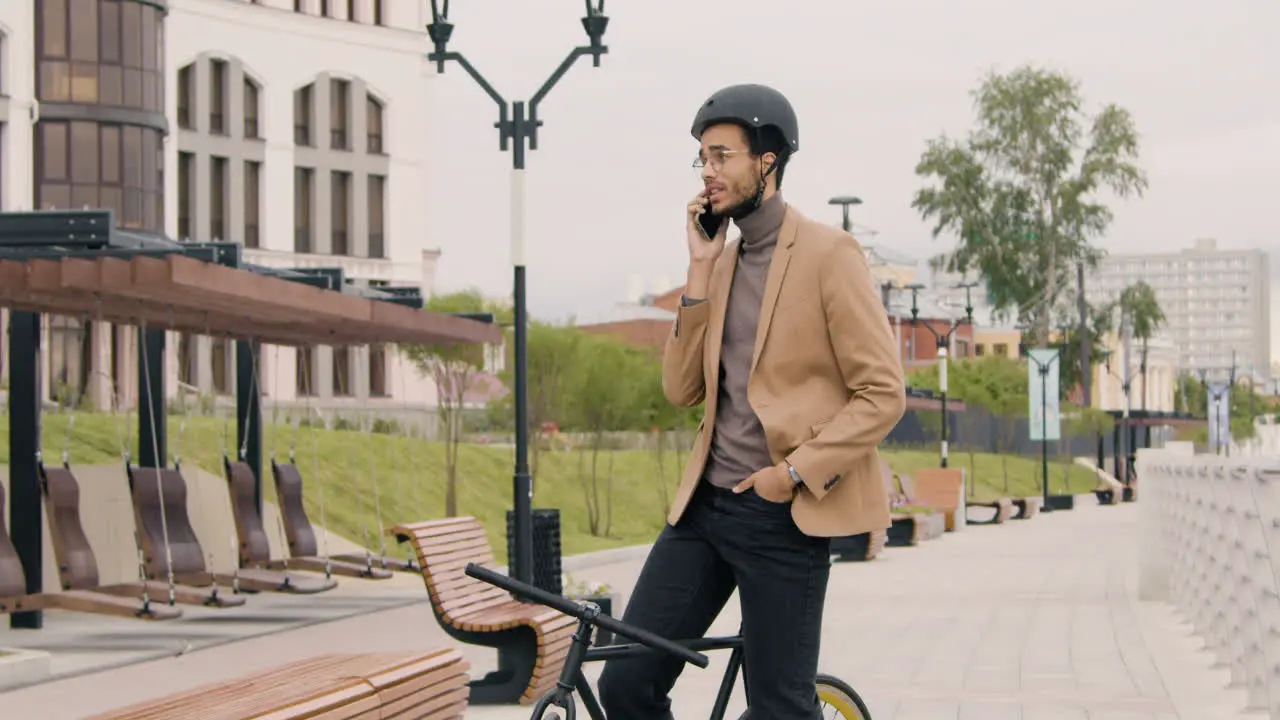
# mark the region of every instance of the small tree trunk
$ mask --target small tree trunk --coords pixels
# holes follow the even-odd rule
[[[606,515],[603,536],[608,537],[611,532],[614,473],[614,461],[616,453],[612,447],[609,451],[608,475],[606,493],[606,506],[605,511]]]
[[[458,514],[457,503],[457,475],[458,433],[456,427],[458,414],[451,409],[446,412],[446,468],[447,474],[445,508],[446,517],[454,517]]]
[[[601,527],[600,499],[598,489],[598,457],[602,440],[602,432],[596,431],[594,439],[592,453],[590,490],[588,501],[591,507],[593,521],[590,529],[593,536],[599,536]]]
[[[586,454],[580,447],[577,451],[578,457],[579,480],[584,494],[585,505],[587,510],[589,530],[594,534],[594,530],[596,523],[590,498],[589,483],[585,466],[586,460]]]

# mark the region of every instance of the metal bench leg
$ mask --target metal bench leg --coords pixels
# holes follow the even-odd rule
[[[518,702],[529,685],[537,657],[536,638],[531,630],[527,633],[520,633],[512,635],[511,642],[498,647],[498,669],[470,682],[470,703],[476,705],[511,704]]]

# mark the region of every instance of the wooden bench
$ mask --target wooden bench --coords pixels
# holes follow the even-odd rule
[[[1002,524],[1013,516],[1015,512],[1015,508],[1013,500],[1009,498],[997,498],[989,501],[971,501],[967,503],[966,508],[978,507],[985,508],[990,508],[994,510],[993,516],[986,520],[975,520],[970,517],[966,516],[966,523],[978,525],[997,524]]]
[[[494,568],[495,562],[485,530],[475,517],[458,517],[441,520],[393,526],[386,531],[402,542],[410,543],[417,556],[435,617],[447,634],[464,643],[493,647],[498,650],[498,669],[470,683],[472,704],[532,703],[554,687],[565,660],[577,623],[575,619],[540,605],[522,603],[502,589],[466,575],[464,569],[469,562]]]
[[[1043,497],[1030,497],[1013,498],[1012,503],[1016,511],[1012,519],[1029,519],[1038,514],[1043,505]]]
[[[97,715],[87,720],[268,720],[391,718],[398,720],[454,720],[462,717],[468,705],[467,686],[469,664],[456,650],[443,648],[424,652],[327,654],[295,662],[264,672],[258,672],[221,683],[212,684]]]
[[[914,505],[913,500],[900,484],[900,476],[892,471],[887,462],[881,459],[881,468],[882,480],[890,500],[891,516],[891,525],[887,532],[886,545],[891,547],[914,546],[924,541],[938,537],[946,531],[946,521],[944,517],[930,508]]]
[[[869,561],[875,559],[885,547],[888,534],[885,530],[877,530],[877,531],[847,536],[833,537],[831,544],[831,553],[840,561]]]
[[[961,470],[953,468],[924,468],[916,471],[914,478],[906,475],[899,475],[903,490],[911,504],[927,507],[941,513],[944,519],[944,528],[946,532],[954,532],[957,527],[957,516],[963,501],[964,487],[964,479]]]

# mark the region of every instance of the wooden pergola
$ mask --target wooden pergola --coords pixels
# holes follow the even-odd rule
[[[225,266],[175,254],[156,256],[6,260],[0,259],[0,305],[19,311],[67,315],[127,325],[232,337],[241,340],[293,346],[324,345],[489,343],[501,340],[501,330],[493,325],[448,315],[424,312],[401,304],[321,288],[248,270]]]
[[[340,269],[280,270],[244,265],[241,246],[234,243],[185,243],[116,229],[110,210],[0,213],[0,307],[11,309],[9,353],[10,534],[25,571],[28,594],[42,592],[43,538],[39,470],[41,402],[40,355],[40,315],[51,314],[139,327],[139,433],[138,466],[163,468],[167,462],[164,344],[167,330],[236,339],[237,437],[245,438],[243,459],[255,472],[257,501],[261,512],[262,458],[262,418],[256,358],[259,343],[295,346],[392,344],[429,345],[497,343],[503,331],[487,319],[426,312],[417,288],[366,288],[346,281]],[[10,615],[13,627],[36,628],[43,624],[39,610]]]

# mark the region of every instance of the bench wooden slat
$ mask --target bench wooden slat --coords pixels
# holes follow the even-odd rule
[[[488,547],[488,537],[482,528],[468,528],[461,530],[447,533],[425,534],[413,533],[414,537],[424,542],[424,547],[431,549],[446,547],[451,544],[468,542],[480,539],[485,540],[485,546]]]
[[[499,589],[495,592],[481,591],[463,595],[442,594],[442,602],[437,604],[437,608],[442,612],[454,614],[466,607],[473,607],[478,604],[487,602],[491,600],[511,600],[507,594]]]
[[[383,708],[396,703],[395,713],[406,717],[430,717],[424,714],[405,714],[400,711],[439,697],[452,698],[449,712],[458,717],[467,705],[469,663],[452,647],[420,653],[327,654],[302,660],[266,671],[194,689],[96,716],[89,720],[173,720],[198,717],[204,720],[343,720],[364,717],[382,718],[390,716]]]
[[[456,630],[471,632],[500,632],[524,626],[531,628],[536,639],[536,655],[529,682],[520,696],[522,702],[531,702],[553,686],[563,666],[577,621],[554,610],[518,601],[507,592],[464,574],[470,562],[489,567],[494,565],[493,549],[483,525],[473,516],[397,525],[387,529],[388,534],[410,544],[421,564],[424,583],[433,606],[441,623]]]

